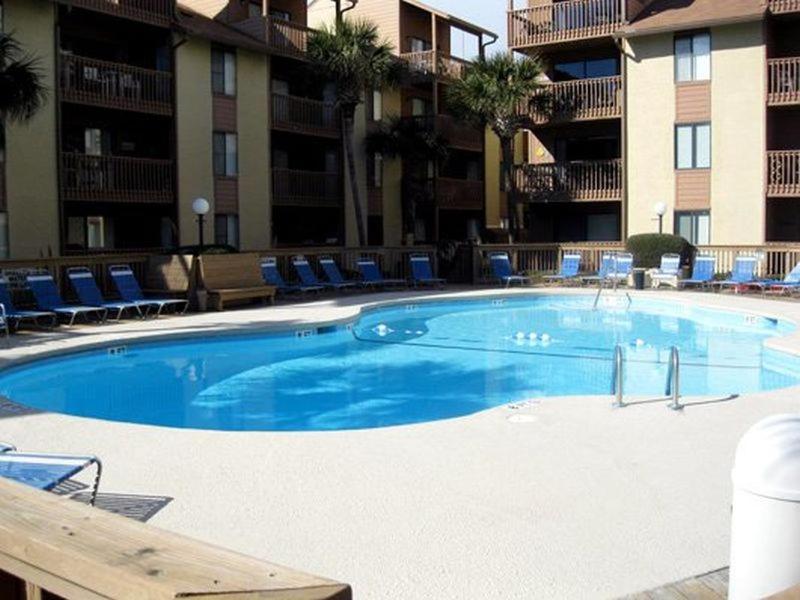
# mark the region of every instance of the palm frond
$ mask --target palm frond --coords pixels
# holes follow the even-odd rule
[[[14,121],[25,121],[31,118],[46,102],[47,94],[39,64],[39,59],[25,53],[13,37],[7,34],[0,34],[0,116],[6,119]]]

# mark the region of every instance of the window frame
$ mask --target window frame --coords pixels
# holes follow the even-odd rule
[[[237,177],[239,164],[238,155],[238,136],[237,132],[219,131],[212,132],[212,169],[215,177]],[[222,153],[218,152],[217,143],[218,139],[222,139]],[[233,144],[233,151],[231,155],[230,151],[229,142],[232,138]],[[229,158],[233,155],[233,169],[230,169]],[[222,168],[218,169],[221,161]]]
[[[711,31],[695,31],[678,34],[674,36],[673,45],[674,71],[674,80],[676,84],[685,84],[695,82],[701,82],[710,81],[712,76],[712,69],[711,58],[713,49]],[[699,56],[707,56],[697,54],[695,49],[696,39],[701,36],[708,38],[708,77],[698,78],[697,73],[697,64]],[[690,61],[690,75],[688,79],[681,79],[679,76],[679,55],[677,49],[678,43],[683,40],[689,40],[690,44],[690,50],[688,54]]]
[[[712,158],[712,134],[710,121],[693,123],[676,123],[674,129],[674,169],[677,171],[702,170],[711,169],[713,163]],[[691,167],[679,166],[679,136],[678,131],[683,128],[690,128],[691,132]],[[708,127],[708,164],[703,166],[697,166],[698,148],[698,141],[697,130],[701,127]]]
[[[237,55],[236,51],[225,47],[214,46],[211,50],[211,86],[213,95],[233,98],[237,96],[238,78],[238,72]],[[215,67],[220,64],[222,68],[219,72]],[[221,88],[217,83],[221,76]],[[229,75],[231,70],[233,71],[229,82]]]
[[[691,225],[690,239],[686,240],[693,245],[700,245],[698,241],[699,235],[699,219],[704,216],[708,218],[708,226],[707,235],[709,245],[711,241],[711,228],[710,209],[701,209],[699,210],[682,210],[674,211],[673,216],[673,233],[680,236],[680,223],[681,217],[688,217],[692,218]]]

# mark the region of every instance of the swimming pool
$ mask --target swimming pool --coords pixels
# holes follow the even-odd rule
[[[793,331],[792,323],[748,314],[708,309],[654,299],[634,299],[630,307],[624,294],[604,296],[597,310],[593,310],[593,297],[548,295],[403,304],[365,311],[355,323],[276,334],[256,334],[135,344],[46,359],[0,372],[0,394],[15,402],[33,408],[87,417],[174,427],[226,430],[325,430],[366,428],[415,423],[460,416],[507,403],[546,396],[611,394],[614,347],[619,343],[625,351],[625,394],[664,396],[671,346],[680,348],[682,394],[726,396],[800,384],[800,358],[763,348],[765,339]]]

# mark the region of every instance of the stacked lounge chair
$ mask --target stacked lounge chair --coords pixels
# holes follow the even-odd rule
[[[411,277],[412,284],[416,287],[421,286],[433,286],[444,287],[446,280],[435,276],[432,269],[429,256],[423,254],[410,255]]]
[[[89,323],[91,315],[100,322],[105,321],[108,313],[106,308],[95,306],[73,305],[68,304],[63,301],[53,278],[49,273],[27,275],[27,283],[33,294],[39,309],[52,312],[59,316],[64,316],[68,318],[68,325],[73,325],[77,317],[82,316]]]
[[[750,255],[740,255],[735,258],[733,268],[731,275],[728,279],[712,282],[712,287],[716,287],[721,290],[724,288],[733,288],[735,292],[757,284],[758,280],[755,273],[758,262],[758,257]]]
[[[581,277],[581,281],[586,284],[593,283],[603,283],[610,282],[614,284],[626,284],[633,267],[633,254],[625,252],[618,253],[604,253],[601,258],[601,264],[596,275],[585,276]]]
[[[781,280],[771,279],[763,280],[759,280],[753,283],[752,286],[764,292],[772,291],[781,294],[789,294],[794,291],[800,289],[800,263],[797,263],[791,271]]]
[[[562,257],[561,265],[558,273],[544,276],[544,280],[550,282],[564,282],[572,280],[578,277],[581,261],[581,255],[577,253],[565,253]]]
[[[300,285],[288,284],[281,275],[278,269],[276,257],[264,257],[261,261],[260,266],[263,279],[267,284],[275,286],[279,293],[312,292],[319,292],[324,288],[320,285]]]
[[[302,256],[297,256],[292,259],[292,263],[299,277],[302,284],[306,286],[314,286],[337,290],[350,289],[357,285],[353,282],[348,282],[338,283],[321,281],[315,274],[306,258]]]
[[[491,267],[495,278],[506,287],[510,287],[513,283],[517,283],[521,285],[526,285],[530,283],[530,278],[519,273],[513,271],[508,253],[504,252],[492,252],[489,257]]]

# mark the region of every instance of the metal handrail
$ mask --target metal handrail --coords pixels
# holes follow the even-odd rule
[[[680,366],[679,349],[674,345],[671,349],[670,359],[667,377],[667,381],[665,394],[673,399],[667,406],[672,410],[681,410],[685,407],[680,403]]]
[[[624,359],[622,346],[618,344],[615,348],[614,355],[614,359],[612,377],[612,392],[615,396],[615,400],[611,407],[620,408],[625,406],[623,399],[624,367]]]

